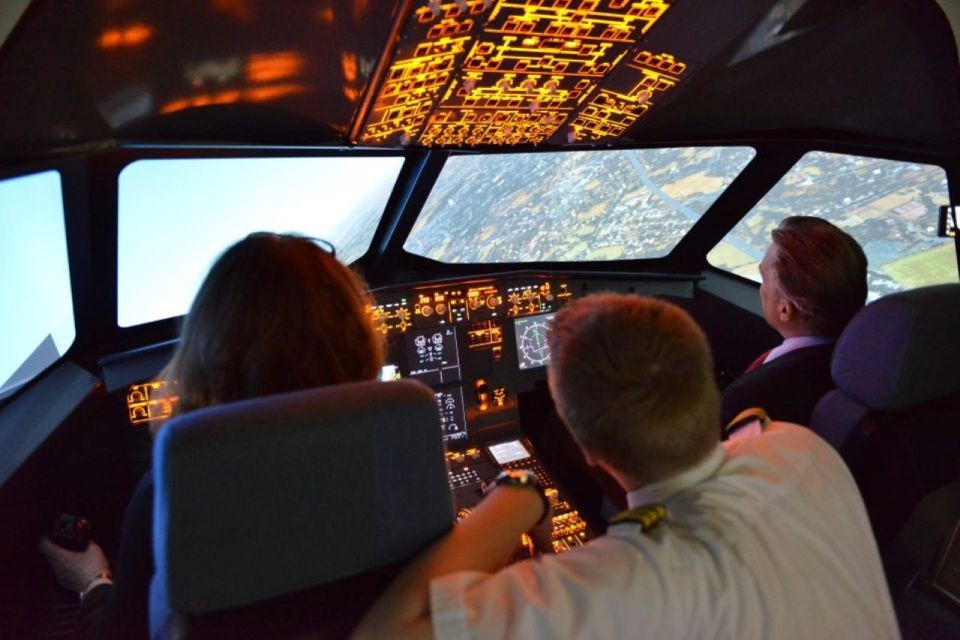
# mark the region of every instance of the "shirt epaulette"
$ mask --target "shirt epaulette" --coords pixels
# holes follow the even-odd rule
[[[627,522],[637,523],[641,525],[641,529],[645,534],[667,517],[667,510],[665,506],[661,504],[653,504],[651,505],[646,505],[622,512],[614,517],[610,521],[611,525]]]

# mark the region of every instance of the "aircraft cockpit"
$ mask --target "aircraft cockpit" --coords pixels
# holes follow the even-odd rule
[[[154,434],[179,408],[178,386],[156,378],[175,350],[182,321],[209,267],[228,246],[255,231],[293,233],[311,238],[360,275],[372,293],[366,314],[385,344],[381,381],[416,379],[434,392],[456,518],[468,518],[498,471],[523,468],[536,474],[553,508],[553,549],[560,554],[605,533],[608,519],[627,503],[613,479],[586,463],[553,407],[547,381],[551,320],[569,302],[602,291],[663,298],[686,310],[703,329],[712,349],[717,385],[724,388],[781,338],[764,320],[758,292],[761,262],[776,224],[790,216],[822,217],[852,236],[867,254],[868,303],[902,291],[959,281],[960,115],[960,15],[950,2],[767,0],[720,3],[697,0],[329,0],[272,4],[248,0],[216,0],[192,7],[150,1],[78,3],[21,0],[0,11],[0,401],[0,556],[9,576],[0,582],[0,627],[13,637],[68,638],[80,613],[73,594],[60,590],[35,547],[59,513],[86,517],[108,555],[117,551],[124,509],[149,464]],[[937,597],[944,610],[958,611],[955,591]],[[914,638],[925,620],[902,629]]]

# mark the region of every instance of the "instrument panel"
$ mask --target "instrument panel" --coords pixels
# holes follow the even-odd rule
[[[554,509],[554,551],[561,552],[584,543],[595,534],[570,496],[553,478],[520,423],[520,402],[523,395],[541,396],[549,360],[548,337],[554,315],[573,297],[597,291],[692,297],[693,280],[605,276],[527,273],[475,277],[471,280],[418,283],[373,290],[375,302],[367,309],[372,321],[384,338],[387,356],[381,379],[417,378],[432,388],[436,396],[447,459],[450,487],[461,519],[482,499],[483,487],[502,469],[528,469],[537,474]],[[140,382],[129,380],[125,399],[129,422],[137,427],[170,417],[180,399],[177,386],[156,381]],[[140,354],[134,353],[133,359],[114,356],[116,363],[108,366],[134,371]],[[152,357],[144,361],[143,368],[156,366]],[[120,369],[105,372],[119,378]],[[540,386],[538,394],[526,394]]]
[[[545,377],[544,368],[548,362],[547,336],[553,314],[574,295],[565,278],[543,275],[518,278],[501,278],[417,286],[401,289],[385,289],[374,292],[376,303],[369,308],[370,317],[387,342],[387,363],[382,378],[414,377],[444,394],[442,407],[451,429],[447,442],[449,447],[467,446],[472,431],[516,424],[516,395],[530,389]]]

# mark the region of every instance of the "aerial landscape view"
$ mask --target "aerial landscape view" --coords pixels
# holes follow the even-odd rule
[[[404,249],[443,262],[596,261],[663,257],[670,251],[755,154],[747,147],[727,147],[462,156],[449,158],[408,240]]]
[[[599,261],[661,257],[669,253],[750,160],[755,152],[749,147],[679,148],[450,157],[405,245],[405,250],[444,262],[463,263],[480,262]],[[958,280],[953,242],[936,236],[938,206],[948,203],[946,173],[936,166],[813,151],[805,156],[707,256],[712,265],[759,282],[757,266],[770,242],[770,232],[781,219],[794,214],[824,217],[854,235],[868,255],[870,299],[906,288]]]
[[[707,257],[711,264],[759,282],[757,266],[770,242],[770,232],[782,218],[792,215],[810,215],[825,218],[851,234],[863,247],[868,258],[868,281],[871,299],[893,292],[925,285],[958,281],[957,260],[953,240],[936,237],[938,206],[949,203],[946,175],[942,167],[820,152],[807,153]]]

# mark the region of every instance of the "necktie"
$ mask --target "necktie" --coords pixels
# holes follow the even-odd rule
[[[773,349],[769,349],[758,356],[747,368],[744,373],[748,373],[758,368],[764,364],[765,359]]]

